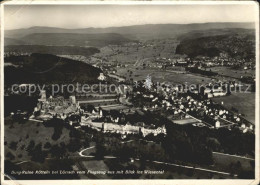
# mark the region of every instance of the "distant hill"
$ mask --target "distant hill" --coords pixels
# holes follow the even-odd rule
[[[176,49],[176,54],[185,54],[192,58],[200,55],[212,57],[217,56],[221,53],[226,53],[231,57],[248,58],[246,59],[255,58],[255,35],[254,30],[238,29],[239,30],[232,29],[234,30],[212,30],[208,32],[204,31],[198,32],[191,32],[183,35],[178,38],[182,41],[179,44]]]
[[[193,31],[186,33],[181,34],[178,38],[180,41],[189,39],[193,39],[203,37],[213,36],[224,35],[248,35],[254,37],[255,33],[255,30],[253,29],[235,28],[230,28],[226,29],[219,29],[203,30],[199,30]]]
[[[112,44],[112,45],[115,44],[119,45],[131,41],[119,34],[112,33],[98,34],[86,34],[64,33],[34,33],[21,38],[20,39],[20,40],[29,45],[38,45],[59,46],[74,46],[95,47],[101,47]]]
[[[22,41],[17,39],[10,38],[6,38],[4,39],[4,43],[5,47],[7,45],[23,45],[26,43]]]
[[[45,54],[64,55],[79,55],[86,56],[86,57],[100,52],[100,50],[96,48],[92,47],[86,48],[87,47],[69,46],[53,46],[35,45],[9,45],[4,47],[5,51],[5,52],[9,52],[28,53],[41,53]]]
[[[5,80],[5,84],[24,83],[42,83],[46,84],[53,83],[77,83],[75,82],[84,83],[96,83],[101,70],[90,65],[82,62],[64,58],[53,55],[47,54],[39,54],[35,53],[29,56],[14,56],[5,58],[5,63],[10,63],[16,66],[5,66],[4,71]]]
[[[71,29],[67,29],[51,27],[33,27],[24,29],[8,30],[5,31],[5,37],[14,38],[21,38],[31,34],[40,33],[63,33],[86,34],[90,34],[111,33],[115,33],[120,34],[130,39],[149,39],[160,38],[175,37],[181,34],[197,30],[223,29],[238,28],[250,29],[254,29],[255,27],[254,23],[233,23],[228,22],[226,23],[207,23],[185,24],[157,24],[137,25],[120,27],[98,28],[93,28]]]

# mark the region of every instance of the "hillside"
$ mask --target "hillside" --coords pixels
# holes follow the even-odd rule
[[[112,33],[96,34],[88,34],[66,33],[34,33],[25,36],[21,38],[17,39],[23,42],[27,45],[37,45],[58,46],[74,46],[95,47],[102,47],[108,45],[118,45],[126,43],[132,40],[126,38],[119,34]]]
[[[215,36],[222,35],[247,35],[254,36],[255,32],[254,29],[250,29],[236,28],[230,28],[228,29],[212,29],[204,31],[198,30],[197,30],[182,34],[178,37],[178,41],[179,40],[183,41],[181,40],[193,39],[203,37]]]
[[[15,179],[25,179],[29,180],[36,179],[74,179],[79,178],[74,174],[68,174],[64,175],[60,174],[46,174],[42,175],[41,173],[31,175],[29,174],[13,174],[12,171],[20,171],[53,170],[73,170],[72,165],[76,163],[72,159],[68,159],[67,156],[79,155],[76,152],[82,147],[88,147],[89,143],[87,138],[82,139],[82,133],[74,128],[66,124],[61,120],[57,119],[53,119],[43,123],[35,122],[29,120],[25,120],[17,117],[9,117],[11,116],[5,118],[5,123],[4,130],[5,134],[4,143],[5,167],[5,173]]]
[[[82,62],[77,61],[55,56],[56,55],[44,54],[38,54],[36,53],[29,56],[14,56],[5,58],[5,63],[10,63],[16,66],[5,66],[4,70],[5,80],[5,84],[34,83],[46,83],[44,84],[53,83],[77,83],[75,82],[84,83],[92,83],[97,82],[97,78],[101,70],[90,65]]]
[[[149,39],[160,38],[175,37],[181,34],[190,32],[191,31],[199,30],[222,29],[238,28],[251,29],[255,27],[253,23],[232,23],[228,22],[226,23],[207,23],[185,24],[159,24],[137,25],[120,27],[98,28],[91,28],[73,29],[69,29],[50,27],[34,27],[22,29],[10,30],[5,30],[5,37],[14,38],[21,38],[31,34],[38,33],[64,33],[85,34],[89,34],[112,33],[117,33],[131,39]]]
[[[207,33],[203,32],[192,32],[188,34],[185,34],[178,38],[182,39],[180,43],[176,49],[176,54],[185,54],[191,57],[195,57],[200,55],[205,56],[213,57],[215,56],[219,56],[220,53],[224,53],[231,57],[245,58],[249,59],[255,57],[255,38],[253,30],[226,31],[226,32],[215,30]]]
[[[4,40],[4,44],[5,46],[10,45],[21,45],[26,44],[22,41],[17,39],[9,38],[5,38]]]
[[[83,47],[73,46],[53,46],[35,45],[9,45],[4,47],[5,51],[5,52],[9,52],[28,53],[41,53],[45,54],[62,55],[80,55],[85,56],[87,57],[96,53],[99,53],[100,51],[99,49],[92,47],[87,48]]]

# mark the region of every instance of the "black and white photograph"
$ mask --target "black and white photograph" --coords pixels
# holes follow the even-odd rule
[[[229,184],[259,184],[259,4],[254,1],[235,1],[231,2],[217,1],[208,2],[198,1],[166,1],[123,1],[81,1],[69,2],[45,1],[31,2],[5,1],[1,4],[1,155],[1,185],[16,184],[82,184],[86,181],[90,184],[127,184],[127,182],[134,184],[181,184],[198,183],[202,180],[210,180],[206,183],[226,183],[231,180]]]

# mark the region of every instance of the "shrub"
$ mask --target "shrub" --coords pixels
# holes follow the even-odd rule
[[[45,149],[47,149],[51,148],[51,144],[48,142],[46,142],[44,146]]]
[[[6,156],[8,158],[11,160],[14,160],[15,158],[15,156],[10,152],[8,152]]]
[[[16,150],[17,148],[17,142],[12,141],[10,144],[10,148],[13,150]]]

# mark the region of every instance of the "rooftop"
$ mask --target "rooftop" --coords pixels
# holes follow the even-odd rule
[[[185,118],[187,119],[174,120],[174,123],[182,125],[189,124],[199,123],[198,122],[196,119],[190,118]]]

